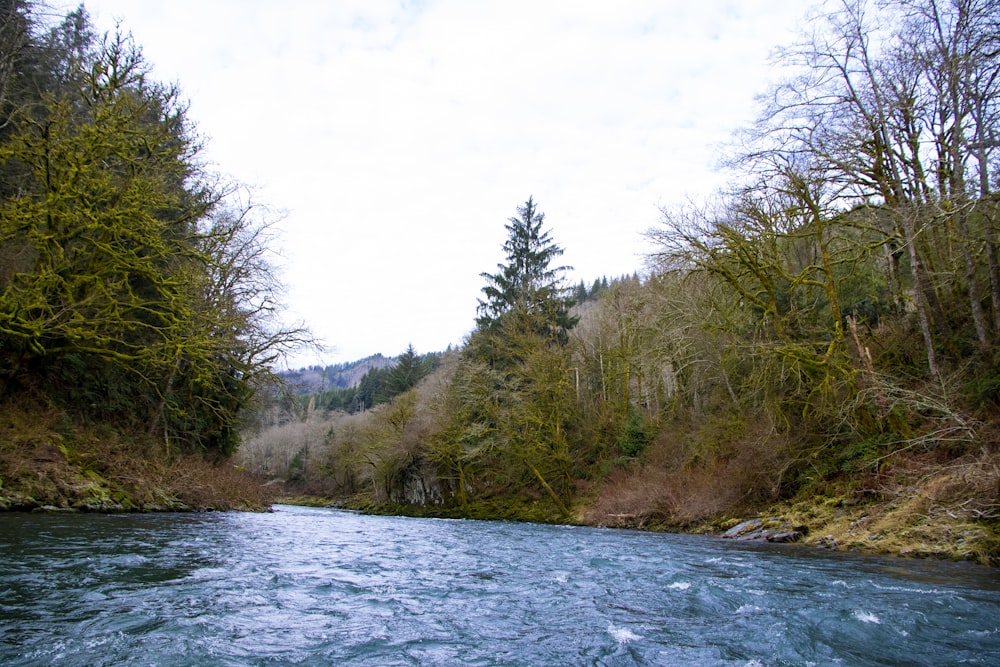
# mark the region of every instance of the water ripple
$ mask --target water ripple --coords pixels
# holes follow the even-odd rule
[[[801,549],[756,547],[694,537],[509,523],[368,517],[328,510],[282,507],[270,514],[74,516],[0,515],[0,629],[0,663],[7,665],[499,665],[781,665],[1000,664],[1000,582],[995,571],[971,566],[821,554]]]

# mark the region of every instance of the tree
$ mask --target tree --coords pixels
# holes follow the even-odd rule
[[[0,62],[2,92],[0,127],[0,382],[0,401],[24,394],[86,417],[149,432],[171,448],[172,443],[197,451],[228,456],[237,447],[238,418],[278,356],[309,338],[304,329],[277,324],[277,284],[268,260],[267,223],[258,219],[255,207],[238,200],[239,188],[222,185],[199,166],[200,139],[193,133],[178,88],[154,82],[137,44],[119,32],[96,38],[81,7],[45,36],[30,32],[18,58]],[[18,16],[30,27],[30,4],[0,5],[2,41]]]
[[[399,357],[396,364],[387,371],[383,391],[382,400],[388,400],[413,388],[423,378],[429,373],[431,369],[428,362],[417,354],[411,343]]]
[[[503,246],[507,263],[498,264],[499,273],[482,273],[488,284],[482,289],[486,299],[479,301],[477,324],[480,331],[496,331],[504,317],[517,317],[539,332],[561,342],[565,342],[567,333],[577,321],[569,315],[570,301],[563,296],[562,275],[572,267],[550,267],[551,260],[563,254],[563,249],[552,241],[549,231],[543,230],[544,214],[538,210],[530,196],[525,204],[517,208],[518,215],[510,218],[506,226],[508,237]]]
[[[478,308],[477,329],[470,338],[447,395],[454,416],[434,441],[432,456],[444,475],[456,484],[459,501],[464,503],[478,476],[515,489],[539,486],[563,515],[567,514],[572,456],[567,428],[575,413],[568,334],[578,319],[569,315],[570,302],[562,285],[562,274],[569,267],[552,267],[550,262],[564,252],[543,228],[544,218],[531,197],[507,223],[508,238],[503,246],[507,262],[498,265],[498,274],[482,273],[487,282]]]
[[[939,378],[939,348],[954,351],[972,331],[981,353],[988,351],[996,332],[990,332],[980,289],[982,248],[985,244],[991,302],[1000,305],[1000,271],[996,268],[993,212],[981,193],[989,192],[989,170],[996,149],[997,95],[1000,76],[1000,26],[995,22],[1000,6],[995,0],[843,0],[817,16],[805,40],[780,52],[779,63],[793,68],[794,74],[773,89],[752,140],[739,165],[764,172],[781,161],[807,161],[814,172],[833,189],[842,208],[868,207],[880,211],[870,217],[882,225],[886,251],[909,272],[909,282],[900,293],[910,300],[923,339],[930,376]],[[978,170],[980,199],[975,201],[966,174]],[[944,297],[958,290],[966,291],[965,306]]]
[[[18,72],[22,69],[31,37],[30,15],[26,4],[21,0],[1,0],[0,5],[0,130],[8,124],[12,105],[17,103],[17,85],[19,81]]]
[[[176,90],[145,84],[146,69],[137,49],[119,34],[104,42],[92,63],[82,91],[56,91],[44,97],[44,106],[22,109],[15,115],[13,135],[0,146],[0,163],[20,165],[25,175],[20,189],[0,202],[0,242],[12,255],[19,250],[21,259],[5,277],[0,298],[0,335],[4,336],[5,372],[15,374],[34,361],[69,353],[85,353],[130,367],[154,362],[158,343],[166,340],[181,313],[177,309],[184,286],[176,272],[198,257],[189,239],[195,222],[213,204],[208,193],[184,190],[180,185],[192,175],[191,162],[197,146],[186,130]]]
[[[228,455],[237,448],[241,411],[249,404],[258,388],[272,382],[272,367],[281,356],[299,346],[311,343],[310,333],[301,326],[282,324],[278,316],[280,286],[270,261],[270,221],[257,217],[257,208],[248,201],[217,206],[194,240],[198,260],[186,281],[190,318],[179,320],[166,345],[169,367],[157,393],[160,402],[149,429],[167,438],[171,432],[199,441],[210,449]]]

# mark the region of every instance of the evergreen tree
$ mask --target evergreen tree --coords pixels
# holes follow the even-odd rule
[[[552,267],[550,262],[564,252],[543,228],[544,217],[531,197],[507,223],[508,238],[503,247],[507,260],[495,274],[482,274],[487,281],[479,307],[478,327],[469,340],[464,356],[468,382],[456,382],[454,401],[462,423],[454,423],[454,442],[443,443],[440,461],[459,477],[459,497],[463,497],[478,468],[487,477],[502,479],[514,487],[532,487],[548,496],[560,513],[567,516],[570,497],[571,444],[566,434],[576,412],[570,375],[569,331],[578,321],[568,313],[572,302],[562,284],[562,274],[569,267]]]
[[[430,370],[424,359],[419,356],[411,343],[399,358],[396,364],[387,371],[383,392],[382,400],[388,400],[413,388]]]
[[[551,267],[550,262],[563,254],[563,249],[552,240],[548,230],[543,230],[544,214],[538,210],[533,198],[529,197],[525,204],[517,208],[518,215],[510,218],[506,228],[509,235],[503,247],[507,261],[498,265],[498,273],[481,273],[488,283],[482,290],[486,298],[479,301],[477,324],[480,331],[497,331],[503,318],[512,316],[525,321],[538,333],[555,338],[564,343],[568,332],[576,323],[577,319],[570,316],[568,311],[573,302],[566,297],[562,282],[562,274],[572,267]]]

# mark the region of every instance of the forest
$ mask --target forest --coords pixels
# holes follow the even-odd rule
[[[771,516],[815,545],[1000,562],[1000,271],[997,242],[1000,57],[1000,3],[996,0],[839,0],[822,4],[806,21],[799,40],[774,51],[774,80],[760,97],[756,122],[735,130],[725,163],[729,186],[650,220],[647,263],[633,275],[571,284],[545,210],[533,196],[482,216],[505,226],[504,261],[484,273],[472,332],[457,350],[401,352],[388,363],[381,357],[357,380],[323,385],[326,369],[310,369],[322,385],[299,394],[275,371],[286,353],[313,342],[306,327],[282,323],[279,281],[272,264],[272,216],[244,186],[209,170],[179,87],[157,82],[130,34],[95,34],[83,7],[58,18],[34,0],[0,0],[0,509],[128,510],[264,507],[275,497],[386,512],[686,530],[724,530],[744,516]]]
[[[289,481],[291,491],[378,511],[670,528],[725,527],[732,518],[768,511],[804,528],[810,542],[838,547],[999,561],[1000,459],[997,416],[1000,405],[1000,268],[997,261],[997,163],[1000,75],[1000,4],[991,0],[844,1],[825,4],[807,21],[800,40],[775,51],[775,80],[760,98],[757,121],[736,131],[727,158],[730,186],[687,206],[666,208],[647,234],[650,250],[644,271],[591,289],[567,284],[561,248],[545,226],[541,203],[528,198],[507,221],[506,261],[485,274],[474,332],[414,386],[367,410],[345,410],[314,394],[298,398],[294,417],[275,403],[248,433],[237,458],[259,475]]]

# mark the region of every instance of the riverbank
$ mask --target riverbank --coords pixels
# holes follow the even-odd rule
[[[760,520],[757,529],[734,535],[733,539],[775,539],[821,548],[877,554],[977,562],[989,566],[1000,566],[1000,452],[985,444],[976,452],[954,455],[941,451],[901,451],[877,461],[870,469],[841,474],[807,483],[791,498],[759,502],[719,501],[729,490],[722,475],[689,476],[679,492],[669,486],[673,480],[649,467],[638,467],[624,478],[602,486],[579,510],[581,523],[590,524],[723,535],[748,519]]]
[[[794,543],[805,547],[902,557],[976,562],[985,566],[1000,567],[1000,521],[973,517],[966,507],[963,516],[928,496],[859,501],[855,495],[841,497],[825,497],[773,505],[752,516],[722,516],[694,525],[682,525],[662,516],[651,515],[644,517],[617,515],[598,520],[582,506],[571,520],[540,504],[507,505],[503,512],[494,512],[499,503],[471,503],[467,508],[386,504],[374,503],[367,495],[345,499],[333,499],[314,496],[280,496],[276,502],[292,505],[339,508],[377,515],[517,521],[723,536],[738,525],[754,523],[756,529],[733,534],[731,539]]]
[[[765,504],[739,514],[720,512],[695,519],[670,513],[663,505],[636,503],[634,496],[619,504],[609,500],[609,495],[624,493],[622,485],[603,484],[580,496],[570,517],[563,516],[553,504],[540,497],[491,497],[467,503],[466,507],[380,503],[367,493],[344,498],[285,494],[278,499],[281,503],[350,509],[373,514],[521,521],[705,534],[722,536],[744,522],[754,521],[753,529],[731,534],[731,539],[793,542],[807,547],[894,556],[976,562],[990,567],[1000,566],[1000,497],[996,456],[986,452],[941,462],[931,457],[909,456],[886,468],[878,479],[867,479],[865,484],[846,478],[804,491],[790,500]],[[641,486],[637,472],[629,488]],[[619,511],[626,506],[632,511]]]
[[[7,405],[0,408],[0,511],[76,511],[99,512],[242,510],[259,511],[267,509],[273,500],[268,488],[262,486],[256,478],[224,461],[210,461],[195,453],[173,451],[138,431],[74,423],[57,411],[27,410]]]
[[[1000,566],[1000,506],[988,462],[976,457],[956,461],[948,467],[904,480],[898,476],[875,490],[848,490],[836,495],[800,497],[768,508],[757,516],[774,529],[805,527],[801,539],[802,544],[816,547],[900,556],[972,561],[991,566]],[[713,531],[731,528],[735,520],[707,525]]]
[[[648,502],[637,501],[635,491],[658,484],[639,468],[629,473],[627,485],[612,478],[582,490],[568,518],[544,497],[495,495],[459,507],[379,503],[368,493],[345,498],[281,495],[280,486],[262,484],[260,480],[227,462],[211,462],[198,455],[173,451],[139,433],[69,423],[59,412],[29,411],[6,408],[0,411],[0,511],[150,511],[265,510],[272,502],[346,508],[374,514],[526,521],[721,535],[747,519],[760,519],[759,530],[734,537],[764,539],[777,534],[811,547],[901,556],[973,561],[1000,567],[1000,493],[997,455],[986,452],[943,461],[917,456],[903,457],[863,483],[849,478],[806,490],[791,499],[738,512],[705,510],[701,515],[680,515],[660,502],[661,493],[650,494]]]

